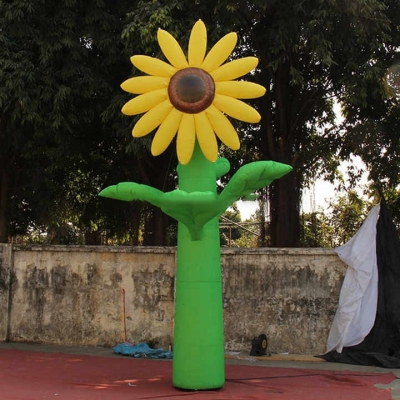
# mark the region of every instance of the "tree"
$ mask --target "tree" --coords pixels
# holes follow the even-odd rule
[[[134,215],[140,221],[140,207],[124,209],[111,206],[96,196],[102,186],[119,178],[126,180],[137,172],[141,162],[125,151],[129,136],[122,134],[128,131],[130,122],[120,116],[120,109],[125,100],[119,85],[130,73],[129,53],[125,53],[121,33],[126,12],[131,2],[58,0],[54,2],[18,0],[0,3],[0,40],[1,44],[0,75],[0,242],[4,242],[10,234],[25,233],[31,228],[40,227],[58,229],[70,221],[86,234],[90,243],[97,243],[99,230],[114,225],[111,231],[117,234],[129,230],[129,222]]]
[[[399,107],[396,96],[387,85],[396,81],[396,69],[387,80],[388,68],[395,65],[400,39],[400,11],[396,0],[319,1],[313,0],[260,0],[239,2],[232,0],[138,0],[131,2],[58,0],[54,2],[16,0],[0,2],[0,184],[0,241],[5,241],[10,229],[21,232],[33,225],[47,226],[55,221],[60,226],[70,219],[95,236],[103,229],[122,238],[128,233],[133,244],[138,242],[140,224],[144,225],[144,242],[150,244],[164,244],[172,222],[158,211],[139,203],[121,207],[96,196],[100,189],[116,182],[130,180],[168,190],[174,187],[176,179],[173,169],[177,163],[172,152],[155,158],[148,157],[148,140],[131,140],[129,130],[135,120],[120,116],[120,108],[127,98],[119,88],[120,83],[132,75],[129,57],[134,54],[160,55],[155,35],[159,27],[167,29],[183,42],[196,19],[202,18],[208,26],[210,45],[227,32],[238,31],[240,39],[236,55],[256,54],[261,62],[250,78],[268,88],[267,94],[255,103],[262,116],[260,127],[250,128],[245,124],[236,125],[243,139],[242,152],[236,152],[232,160],[232,174],[246,158],[274,160],[292,165],[295,170],[268,189],[271,217],[269,232],[263,232],[263,243],[275,246],[298,246],[300,236],[300,200],[303,185],[322,172],[333,178],[338,163],[352,154],[359,154],[373,171],[377,182],[395,181],[395,173],[390,174],[399,150],[395,131],[398,126]],[[346,119],[341,130],[334,125],[333,99],[342,103]],[[384,157],[380,157],[380,147],[384,145]]]
[[[332,243],[331,239],[334,231],[334,227],[330,223],[329,217],[328,217],[322,212],[313,212],[311,213],[305,213],[301,215],[301,247],[332,247]]]
[[[388,68],[393,61],[400,41],[397,27],[400,20],[398,8],[395,0],[324,1],[272,0],[262,0],[238,2],[229,0],[195,2],[187,0],[173,3],[141,1],[144,11],[135,19],[134,32],[150,34],[157,18],[169,26],[179,19],[180,23],[173,26],[177,36],[183,35],[188,22],[199,18],[204,19],[212,34],[235,30],[239,32],[241,41],[237,50],[240,55],[256,53],[260,60],[259,66],[253,76],[254,80],[268,88],[267,94],[256,103],[262,116],[260,129],[247,132],[247,136],[254,137],[252,155],[289,164],[294,167],[293,173],[275,182],[269,191],[269,199],[271,206],[270,244],[276,246],[299,246],[300,230],[299,205],[304,184],[321,172],[332,176],[341,159],[354,151],[345,139],[346,131],[341,131],[334,126],[333,99],[342,103],[355,119],[359,108],[370,102],[369,111],[379,108],[382,116],[385,111],[380,105],[387,99],[384,80]],[[245,127],[238,126],[243,137]],[[157,13],[150,4],[157,4]]]
[[[355,191],[350,189],[330,202],[327,210],[302,214],[302,229],[301,244],[305,247],[337,247],[342,245],[349,241],[360,228],[373,205]]]
[[[224,212],[220,218],[220,242],[222,246],[227,246],[231,247],[234,242],[239,239],[242,235],[242,231],[240,227],[241,219],[240,211],[239,211],[235,202],[229,209]]]
[[[366,0],[354,2],[333,2],[293,1],[257,3],[246,13],[242,10],[249,32],[251,47],[255,48],[261,61],[259,82],[270,89],[259,104],[262,117],[259,146],[262,156],[293,165],[293,173],[276,182],[270,191],[271,211],[271,240],[273,245],[284,246],[299,246],[299,206],[302,188],[307,180],[316,174],[319,168],[331,169],[339,163],[338,151],[342,146],[342,138],[333,127],[333,98],[353,104],[360,104],[364,93],[356,89],[362,86],[370,89],[367,98],[379,104],[385,97],[382,82],[395,50],[393,46],[398,42],[398,35],[391,35],[400,20],[391,21],[391,12],[388,6],[390,2]]]

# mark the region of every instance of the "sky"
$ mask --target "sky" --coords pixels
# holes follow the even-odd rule
[[[311,212],[327,208],[330,201],[337,196],[337,192],[335,190],[335,185],[321,179],[317,179],[311,189],[305,189],[304,192],[302,202],[302,212]],[[254,214],[258,207],[257,201],[238,201],[237,204],[240,211],[242,220],[248,219],[253,214]],[[333,108],[336,115],[335,124],[339,125],[343,121],[343,117],[341,113],[341,104],[335,103]],[[361,179],[357,188],[356,189],[361,195],[362,188],[367,182],[367,173],[365,173]],[[347,165],[345,161],[338,167],[345,180],[347,175],[346,173]],[[352,161],[356,167],[361,168],[363,165],[362,160],[356,157],[352,157]]]
[[[304,192],[302,200],[302,212],[311,212],[327,208],[330,201],[338,195],[335,189],[335,185],[321,179],[318,179],[310,189],[304,189]],[[237,204],[240,211],[242,220],[248,219],[255,212],[258,207],[257,201],[238,201]],[[367,174],[364,174],[356,189],[361,193],[363,185],[367,184]],[[338,168],[346,180],[346,163],[344,163]],[[359,159],[354,159],[354,163],[359,167],[363,164]]]
[[[251,217],[251,215],[255,213],[256,209],[258,208],[258,204],[257,201],[244,201],[240,200],[236,202],[236,203],[240,212],[242,221],[247,219]]]
[[[332,198],[336,196],[335,191],[335,187],[331,183],[321,180],[317,180],[314,185],[313,189],[305,189],[303,197],[302,208],[303,212],[310,212],[314,210],[327,208],[329,202]],[[238,209],[240,210],[242,220],[245,220],[251,217],[252,214],[254,214],[258,207],[257,201],[241,201],[241,200],[237,202]]]

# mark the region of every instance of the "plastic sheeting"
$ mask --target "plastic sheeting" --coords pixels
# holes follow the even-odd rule
[[[335,350],[340,353],[344,347],[352,346],[361,343],[373,327],[375,319],[377,307],[378,285],[378,275],[376,249],[376,226],[380,210],[380,203],[370,211],[370,212],[359,231],[344,245],[335,249],[341,260],[348,265],[348,267],[340,294],[339,304],[330,332],[328,339],[327,348],[328,352]]]
[[[328,361],[364,365],[370,365],[391,368],[400,368],[400,245],[399,236],[395,225],[392,220],[390,212],[387,208],[385,200],[381,199],[379,218],[375,228],[371,223],[371,234],[376,231],[376,241],[371,238],[370,247],[375,244],[378,276],[378,288],[376,312],[365,310],[364,318],[352,320],[351,331],[360,332],[359,328],[364,327],[366,331],[365,318],[369,318],[369,322],[374,316],[374,324],[365,338],[359,343],[352,346],[345,339],[341,343],[343,347],[342,352],[334,350],[320,356]],[[365,247],[360,247],[360,252],[354,256],[364,257]],[[339,329],[337,325],[334,329]],[[342,330],[342,335],[346,336]]]
[[[174,354],[170,351],[165,351],[161,348],[157,349],[150,348],[147,343],[138,343],[137,345],[127,342],[114,346],[113,350],[115,354],[118,354],[130,356],[137,358],[141,358],[164,359],[172,359]]]

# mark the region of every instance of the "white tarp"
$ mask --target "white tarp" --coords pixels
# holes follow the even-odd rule
[[[376,227],[380,210],[380,203],[372,209],[358,232],[345,244],[335,249],[339,257],[348,267],[340,294],[339,304],[331,328],[327,344],[327,352],[334,350],[341,353],[343,348],[356,345],[362,342],[374,325],[377,308],[378,288],[378,275],[376,249]]]

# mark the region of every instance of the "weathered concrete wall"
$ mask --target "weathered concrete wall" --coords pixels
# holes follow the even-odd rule
[[[34,246],[28,247],[0,245],[0,340],[112,346],[125,340],[125,322],[128,341],[134,342],[151,340],[166,348],[173,342],[174,283],[175,271],[175,248],[143,247]],[[329,330],[337,305],[345,268],[333,251],[328,249],[221,249],[223,278],[225,337],[226,349],[249,351],[252,338],[261,333],[267,333],[270,351],[311,354],[323,352]]]
[[[8,341],[9,325],[10,303],[11,286],[12,276],[13,271],[12,266],[13,262],[12,258],[13,254],[11,245],[3,244],[5,245],[0,245],[0,341]]]
[[[129,341],[150,340],[159,341],[161,345],[171,344],[173,327],[174,280],[175,257],[174,249],[157,248],[75,247],[52,246],[50,247],[14,248],[14,264],[15,282],[13,286],[10,331],[10,341],[27,341],[55,343],[111,346],[125,341],[124,306],[127,336]]]
[[[225,340],[227,349],[249,349],[249,341],[263,332],[268,336],[268,347],[271,352],[285,352],[303,354],[315,354],[324,352],[329,331],[337,306],[341,287],[346,267],[332,250],[324,249],[271,249],[235,250],[222,251],[224,291]]]

